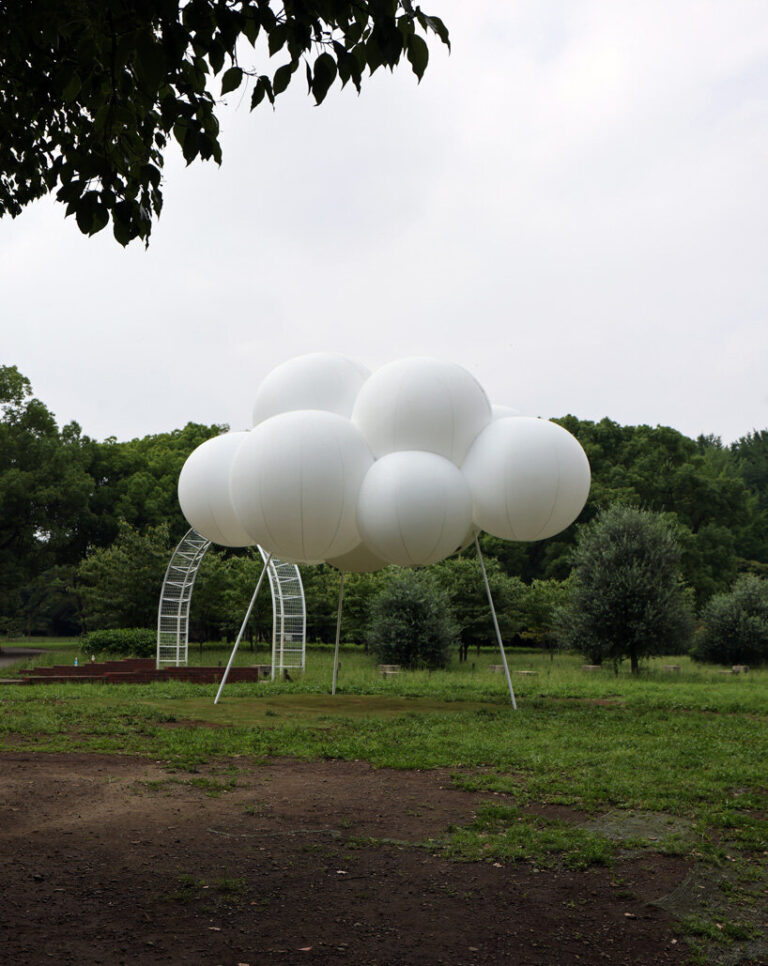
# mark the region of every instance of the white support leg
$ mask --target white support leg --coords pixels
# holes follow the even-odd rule
[[[517,710],[516,702],[509,669],[501,636],[494,604],[487,575],[483,557],[477,536],[475,538],[475,544],[489,602],[492,614],[493,622],[508,685],[511,702],[514,710]]]
[[[244,633],[254,605],[268,568],[272,556],[270,553],[265,562],[245,616],[236,640],[223,676],[215,699],[214,704],[218,703],[225,684],[227,680],[230,669],[241,640]]]
[[[337,683],[339,658],[340,638],[342,611],[344,580],[344,572],[340,571],[340,577],[339,596],[337,620],[332,683],[332,695],[335,695]]]

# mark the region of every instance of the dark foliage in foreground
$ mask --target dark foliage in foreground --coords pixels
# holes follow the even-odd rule
[[[336,80],[360,90],[365,75],[407,59],[419,81],[427,67],[429,52],[425,37],[432,33],[447,46],[448,34],[444,24],[407,0],[57,0],[14,0],[0,4],[0,213],[16,217],[28,203],[50,192],[74,215],[80,231],[91,236],[111,222],[115,239],[124,246],[136,237],[147,240],[162,206],[162,173],[166,149],[175,139],[188,164],[197,159],[222,162],[216,102],[243,87],[250,90],[250,109],[274,101],[297,76],[306,81],[311,96],[320,104]]]

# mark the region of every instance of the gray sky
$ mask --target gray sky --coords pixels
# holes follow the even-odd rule
[[[189,420],[247,428],[256,386],[270,368],[292,355],[324,349],[345,352],[372,368],[404,355],[431,354],[465,364],[496,401],[531,414],[671,425],[692,436],[709,431],[730,440],[768,424],[768,4],[735,0],[561,2],[424,0],[427,11],[441,15],[451,31],[453,54],[431,42],[432,61],[420,86],[407,66],[364,83],[362,96],[332,88],[324,105],[314,108],[301,79],[270,108],[248,113],[248,98],[231,94],[222,110],[224,164],[185,166],[177,154],[167,159],[164,211],[147,252],[136,242],[124,251],[105,233],[86,240],[60,206],[43,200],[14,221],[0,221],[0,362],[17,365],[62,424],[75,418],[90,436],[127,438],[178,428]]]

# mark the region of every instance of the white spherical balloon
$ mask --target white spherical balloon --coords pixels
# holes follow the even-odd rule
[[[467,370],[456,364],[433,359],[415,357],[392,362],[373,373],[360,390],[351,417],[366,438],[377,458],[393,452],[410,450],[433,452],[460,465],[474,440],[491,420],[490,404],[482,387]]]
[[[349,573],[368,573],[376,571],[388,566],[387,562],[376,556],[365,544],[361,543],[351,551],[339,557],[327,560],[326,562],[342,572]]]
[[[362,481],[374,460],[363,437],[347,419],[332,413],[314,410],[283,413],[261,423],[251,430],[238,453],[232,469],[231,490],[234,507],[240,521],[254,541],[284,561],[315,563],[347,553],[361,542],[355,519],[357,497]]]
[[[357,393],[370,374],[369,370],[355,361],[337,353],[318,352],[292,358],[275,368],[265,377],[257,392],[253,412],[253,426],[281,412],[303,410],[325,410],[350,418]]]
[[[358,499],[357,516],[358,527],[365,543],[375,555],[388,562],[404,566],[425,565],[439,561],[454,552],[465,538],[471,524],[471,494],[462,473],[448,459],[429,452],[407,451],[388,454],[375,462],[363,481]]]
[[[232,547],[252,545],[254,541],[241,525],[235,513],[230,494],[230,472],[235,456],[248,434],[244,432],[233,432],[214,437],[204,442],[191,453],[181,470],[178,483],[178,497],[183,514],[191,526],[206,538],[216,543]]]
[[[496,420],[477,438],[461,468],[472,492],[474,524],[499,538],[520,541],[533,541],[553,536],[574,522],[585,504],[590,489],[590,469],[586,455],[576,439],[555,422],[528,417],[515,417]]]
[[[510,406],[499,404],[492,404],[491,409],[491,417],[493,421],[501,418],[516,417],[522,415],[520,411]]]

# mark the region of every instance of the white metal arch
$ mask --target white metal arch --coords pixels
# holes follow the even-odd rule
[[[168,565],[161,590],[158,611],[156,665],[186,665],[188,658],[189,611],[194,584],[200,566],[211,542],[191,528],[175,548]],[[282,676],[283,669],[304,669],[306,652],[306,607],[300,572],[297,566],[274,558],[268,559],[268,554],[262,547],[256,546],[267,567],[273,606],[272,676]]]

